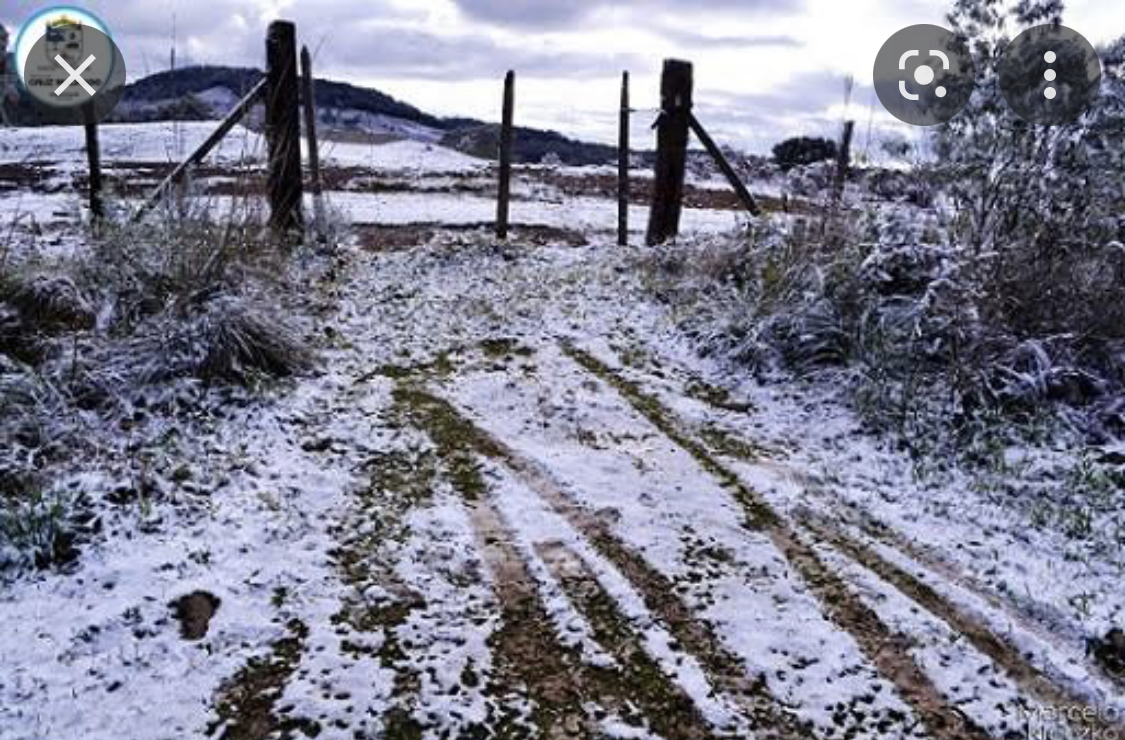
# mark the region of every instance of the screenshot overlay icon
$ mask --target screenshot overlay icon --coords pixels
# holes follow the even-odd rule
[[[968,102],[975,85],[975,66],[968,47],[948,30],[935,25],[919,24],[901,30],[892,36],[879,51],[874,67],[875,90],[883,106],[900,121],[919,126],[932,126],[951,120]]]

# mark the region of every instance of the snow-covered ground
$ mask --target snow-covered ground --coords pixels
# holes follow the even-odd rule
[[[403,140],[377,144],[323,142],[321,155],[324,166],[347,172],[349,179],[326,191],[326,202],[353,223],[470,225],[491,222],[495,217],[495,177],[490,163],[429,142]],[[8,130],[0,144],[0,166],[34,165],[37,169],[21,173],[23,186],[0,190],[0,227],[9,228],[15,236],[65,230],[86,218],[85,197],[80,184],[86,168],[84,133],[73,126]],[[131,209],[162,177],[153,166],[171,166],[199,146],[214,129],[214,122],[107,125],[99,128],[104,168],[109,176],[110,208]],[[553,185],[539,181],[536,173],[565,175],[574,179],[612,173],[606,168],[523,166],[513,180],[512,224],[581,230],[611,231],[617,227],[616,201],[603,197],[568,197]],[[238,126],[208,157],[204,164],[225,174],[194,178],[191,185],[196,191],[219,187],[245,189],[248,173],[260,168],[265,158],[265,144],[260,134]],[[682,224],[685,233],[722,233],[737,227],[745,220],[737,211],[685,208]],[[251,190],[249,196],[209,195],[195,199],[196,207],[218,213],[230,213],[234,204],[263,208],[264,198]],[[636,233],[644,229],[648,209],[635,204],[630,210],[630,229]],[[692,186],[705,191],[723,190],[727,184],[715,179],[692,181]],[[72,246],[69,241],[41,251],[52,254],[65,251]],[[396,187],[387,193],[379,184],[393,183]],[[763,191],[773,193],[775,186],[762,182]],[[638,170],[637,179],[650,175]],[[16,240],[25,246],[30,238]],[[122,196],[124,186],[132,189]]]
[[[166,500],[116,512],[70,573],[32,572],[0,587],[0,738],[363,737],[980,738],[1125,736],[1123,688],[1099,671],[1083,644],[1125,615],[1121,557],[1070,559],[1065,544],[954,482],[942,494],[914,483],[910,463],[862,434],[850,414],[811,389],[756,385],[716,361],[703,361],[644,283],[648,252],[612,243],[612,202],[569,198],[558,205],[517,200],[514,218],[584,232],[589,245],[496,243],[485,228],[442,231],[406,249],[377,251],[345,244],[334,279],[308,288],[332,297],[319,372],[212,426],[174,451],[184,466]],[[384,224],[474,224],[490,220],[491,201],[471,194],[336,193],[332,202],[358,220]],[[395,149],[363,148],[386,168],[475,176],[480,164],[405,143]],[[169,605],[196,591],[219,599],[202,637],[186,639]],[[713,232],[736,226],[734,213],[687,213],[688,231]],[[97,499],[110,487],[93,464],[81,484]],[[1078,718],[1069,723],[1051,719],[1063,709]],[[1029,734],[1047,723],[1056,735]]]

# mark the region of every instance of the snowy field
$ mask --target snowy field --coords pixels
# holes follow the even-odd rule
[[[405,140],[381,144],[324,142],[322,157],[329,183],[325,200],[350,222],[406,225],[414,223],[481,224],[495,219],[495,175],[489,163],[431,143]],[[73,226],[82,219],[84,196],[77,184],[86,171],[84,132],[71,126],[8,130],[0,144],[0,166],[34,167],[30,173],[21,172],[24,187],[0,188],[0,224],[13,227],[15,233],[54,231]],[[109,125],[99,128],[104,167],[114,208],[134,208],[143,194],[161,181],[165,170],[201,144],[213,129],[214,123]],[[516,225],[608,231],[616,228],[616,202],[607,198],[566,196],[548,182],[540,182],[536,173],[557,174],[571,178],[616,176],[605,167],[579,168],[519,167],[513,182],[512,222]],[[259,209],[265,201],[248,173],[259,171],[264,160],[265,142],[257,133],[238,126],[209,156],[204,166],[214,169],[193,179],[196,205],[222,215],[249,202]],[[684,233],[722,233],[745,221],[739,212],[729,209],[687,208],[682,221]],[[643,233],[648,209],[638,204],[630,210],[630,228],[633,233]],[[701,191],[723,191],[727,184],[712,178],[691,184]],[[776,187],[763,183],[764,192],[774,194]],[[225,192],[232,188],[246,193],[232,196]],[[635,178],[646,179],[650,173],[637,171]],[[395,192],[384,192],[387,183],[393,183]],[[345,175],[332,178],[333,167]]]
[[[512,205],[515,223],[582,233],[587,244],[496,243],[482,227],[494,214],[488,193],[471,191],[489,172],[487,164],[431,145],[401,142],[377,147],[338,145],[329,151],[334,163],[435,185],[430,192],[333,192],[329,202],[356,225],[438,226],[405,248],[376,250],[348,238],[334,279],[309,288],[331,298],[319,371],[182,443],[182,468],[166,500],[87,547],[73,573],[36,572],[0,586],[0,736],[3,740],[223,737],[412,738],[937,738],[941,740],[1125,737],[1125,688],[1091,659],[1085,639],[1125,620],[1122,553],[1072,559],[1067,544],[953,481],[940,495],[915,483],[910,462],[864,435],[853,417],[814,389],[754,383],[717,361],[702,360],[643,282],[650,252],[612,243],[615,203],[525,182]],[[43,160],[63,178],[81,170],[82,142],[69,131],[20,131],[0,152],[4,162]],[[104,127],[103,148],[117,161],[168,161],[171,126]],[[74,192],[0,191],[0,224],[22,209],[61,233],[76,227],[55,214],[78,202]],[[686,242],[738,228],[741,216],[729,210],[691,209],[685,214]],[[170,605],[192,595],[206,606],[201,631],[190,635]],[[113,486],[95,466],[76,483],[96,497]],[[239,134],[216,157],[234,167],[248,150]],[[208,128],[184,125],[185,139],[199,141]]]

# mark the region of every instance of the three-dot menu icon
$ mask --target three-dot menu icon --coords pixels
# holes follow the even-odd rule
[[[1029,123],[1044,125],[1062,125],[1075,121],[1091,107],[1099,92],[1102,72],[1098,54],[1088,40],[1071,28],[1055,24],[1045,24],[1027,29],[1016,37],[1005,50],[999,64],[998,73],[1001,92],[1014,112]]]
[[[1048,99],[1055,99],[1057,92],[1053,86],[1048,85],[1044,90],[1044,96]],[[1057,75],[1056,71],[1049,67],[1044,73],[1044,78],[1049,82],[1054,81]],[[1044,60],[1049,64],[1055,63],[1057,56],[1054,51],[1047,51],[1044,56]]]

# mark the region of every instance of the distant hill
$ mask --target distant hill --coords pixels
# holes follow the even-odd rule
[[[214,66],[192,66],[172,72],[166,71],[151,75],[128,85],[119,106],[123,110],[174,101],[185,96],[198,96],[214,99],[216,90],[226,90],[237,100],[254,86],[263,76],[263,72],[257,69]],[[434,128],[442,128],[441,120],[376,90],[363,88],[350,84],[318,79],[316,94],[318,109],[346,110],[396,118]]]
[[[319,123],[327,131],[401,137],[442,144],[481,158],[496,158],[498,136],[496,124],[468,118],[439,118],[377,90],[319,78],[315,83]],[[263,72],[257,69],[216,66],[193,66],[170,72],[161,72],[130,83],[113,114],[115,122],[141,122],[161,120],[206,120],[219,118],[262,78]],[[556,132],[516,127],[514,158],[519,163],[536,163],[548,158],[574,165],[602,164],[616,161],[615,147],[576,141]],[[248,121],[252,127],[261,123],[259,112]]]

